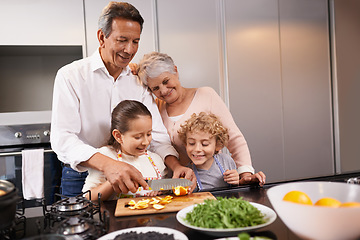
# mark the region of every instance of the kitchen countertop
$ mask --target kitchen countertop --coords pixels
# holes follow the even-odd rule
[[[147,215],[143,215],[124,217],[115,217],[114,215],[117,201],[106,201],[101,204],[101,211],[107,210],[109,213],[109,229],[108,233],[127,228],[151,226],[172,228],[184,233],[190,240],[205,239],[214,239],[219,238],[209,236],[195,230],[190,229],[180,224],[176,219],[176,212],[170,213],[163,213]],[[245,200],[261,204],[272,208],[266,193],[268,189],[274,186],[285,182],[267,184],[263,187],[253,186],[246,186],[234,187],[226,189],[214,189],[211,193],[216,197],[241,197]],[[248,233],[252,236],[266,236],[272,239],[288,240],[298,240],[300,239],[285,226],[281,219],[277,216],[276,220],[271,224],[265,227]],[[295,181],[327,181],[346,182],[347,179],[360,176],[360,172],[345,174],[323,177],[304,179]],[[36,228],[34,230],[34,222],[43,219],[40,217],[31,217],[27,219],[27,237],[33,235]]]
[[[190,240],[201,239],[216,239],[216,238],[188,228],[180,224],[176,219],[176,212],[172,213],[145,215],[134,217],[114,217],[113,213],[115,213],[116,201],[103,202],[103,209],[107,209],[110,214],[110,227],[109,232],[127,228],[149,226],[166,227],[174,229],[184,233]],[[220,191],[213,191],[212,194],[216,197],[241,197],[245,200],[262,204],[271,208],[271,205],[267,197],[266,192],[268,188],[266,186],[262,188],[256,187],[244,187]],[[290,239],[294,240],[298,239],[282,222],[278,216],[274,223],[255,232],[250,232],[251,235],[260,236],[266,236],[272,239]]]
[[[203,239],[214,239],[219,238],[209,236],[195,230],[190,229],[180,224],[176,219],[176,213],[171,213],[157,214],[127,217],[114,217],[114,214],[116,205],[116,201],[107,201],[109,202],[104,202],[102,208],[108,210],[110,214],[110,225],[109,232],[127,228],[149,226],[166,227],[174,229],[184,233],[190,240]],[[218,189],[210,192],[216,197],[241,197],[245,200],[261,204],[272,208],[266,193],[270,187],[286,182],[275,183],[267,184],[263,187],[251,186],[244,186],[227,189]],[[252,236],[266,236],[272,239],[286,240],[287,239],[296,240],[301,239],[289,230],[279,217],[277,215],[277,219],[271,224],[261,229],[248,233]],[[359,177],[360,173],[352,173],[350,174],[345,174],[332,176],[298,180],[295,181],[327,181],[346,182],[347,179],[353,177]]]

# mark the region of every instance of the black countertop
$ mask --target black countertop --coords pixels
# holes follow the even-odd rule
[[[190,229],[180,224],[176,219],[176,213],[169,213],[148,215],[129,217],[114,217],[113,213],[115,213],[116,201],[109,201],[103,203],[103,208],[108,210],[110,213],[110,227],[109,232],[127,228],[136,227],[152,226],[172,228],[184,233],[190,240],[207,239],[213,239],[220,238],[206,235],[198,231]],[[279,182],[277,183],[265,184],[265,187],[249,186],[244,186],[227,189],[216,189],[210,192],[216,197],[241,197],[245,200],[261,204],[273,208],[267,196],[266,192],[270,187],[286,182]],[[261,229],[248,233],[252,236],[266,236],[272,239],[288,240],[294,240],[301,239],[289,230],[278,216],[277,219],[271,224]],[[326,181],[345,182],[352,177],[360,177],[360,172],[355,173],[345,174],[330,176],[313,178],[297,180],[295,181]]]
[[[172,213],[164,213],[125,217],[115,217],[114,214],[116,205],[116,201],[107,201],[102,203],[102,211],[107,210],[110,216],[109,229],[108,233],[127,228],[138,227],[151,226],[172,228],[184,233],[190,240],[207,239],[213,239],[220,238],[206,235],[198,231],[190,229],[180,224],[176,219],[176,212]],[[210,192],[216,197],[241,197],[245,200],[261,204],[272,208],[266,193],[268,189],[274,186],[285,182],[267,184],[263,187],[253,186],[244,186],[225,189],[215,189]],[[288,240],[296,240],[301,239],[289,230],[278,216],[277,219],[271,224],[265,227],[248,233],[252,236],[266,236],[272,239]],[[353,173],[330,176],[296,180],[297,181],[326,181],[345,182],[350,178],[360,176],[360,172]],[[38,222],[43,218],[40,217],[36,218],[31,218],[27,219],[27,230],[26,237],[28,237],[38,233],[34,232],[34,226],[36,219]],[[290,183],[295,181],[286,181]]]
[[[190,240],[207,239],[215,239],[220,237],[212,237],[195,230],[190,229],[180,224],[176,219],[176,213],[170,213],[146,215],[133,217],[115,217],[110,213],[110,227],[109,232],[111,232],[122,229],[135,227],[148,226],[166,227],[174,229],[184,233]],[[245,200],[258,203],[270,207],[272,207],[267,197],[266,192],[268,188],[267,186],[262,188],[256,187],[245,187],[219,191],[213,191],[212,194],[216,197],[241,197]],[[285,226],[278,216],[275,222],[266,227],[265,227],[258,231],[248,232],[253,236],[266,236],[272,239],[290,239],[294,240],[299,239]],[[109,202],[104,202],[103,207],[111,213],[115,213],[116,201],[107,201]]]

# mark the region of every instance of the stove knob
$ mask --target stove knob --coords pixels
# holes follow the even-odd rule
[[[22,133],[21,132],[17,132],[13,135],[17,138],[21,138],[22,137]]]
[[[43,132],[44,136],[50,136],[50,130],[46,130]]]

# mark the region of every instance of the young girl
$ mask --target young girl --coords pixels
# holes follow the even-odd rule
[[[107,145],[99,149],[99,152],[116,160],[123,161],[132,165],[140,171],[145,179],[159,179],[166,175],[166,167],[162,158],[158,155],[147,150],[152,138],[152,116],[148,109],[140,102],[132,100],[126,100],[119,103],[114,109],[112,113],[111,126],[111,136]],[[115,194],[110,182],[107,181],[103,173],[94,169],[88,169],[89,174],[86,179],[84,184],[83,191],[91,190],[91,198],[96,199],[99,192],[102,194],[101,199],[104,200],[115,199],[119,197],[144,196],[146,195],[153,196],[158,193],[150,190],[144,190],[140,187],[138,191],[134,194],[130,192],[119,195]]]
[[[228,131],[214,114],[209,114],[202,112],[197,115],[195,113],[183,124],[182,124],[178,133],[186,148],[187,153],[193,164],[191,164],[197,178],[198,190],[208,189],[218,187],[224,187],[230,185],[239,185],[239,175],[236,169],[236,165],[233,159],[229,155],[222,153],[218,153],[227,143],[229,138]]]

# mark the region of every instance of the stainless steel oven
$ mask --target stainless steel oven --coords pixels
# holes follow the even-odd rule
[[[22,190],[22,150],[33,149],[44,149],[44,197],[47,204],[51,204],[57,201],[55,193],[59,193],[59,190],[61,178],[61,163],[57,158],[56,154],[52,150],[50,144],[50,124],[32,124],[30,125],[22,125],[0,126],[0,179],[7,180],[13,183],[18,190],[20,197],[23,197]],[[25,207],[33,207],[38,206],[43,199],[36,199],[32,200],[24,200]]]

